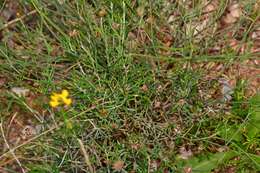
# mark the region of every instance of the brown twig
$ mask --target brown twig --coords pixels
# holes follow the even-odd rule
[[[10,147],[6,138],[4,132],[2,124],[2,122],[0,122],[0,128],[2,135],[2,136],[4,140],[5,144],[15,160],[16,160],[17,163],[21,169],[22,173],[25,173],[25,170],[24,170],[22,165],[18,158],[15,154],[13,149],[10,148],[12,147]]]
[[[32,15],[38,12],[36,11],[38,10],[33,10],[28,13],[22,16],[10,21],[2,26],[0,29],[1,32],[3,30],[18,22],[19,21],[21,21],[28,16]]]
[[[80,145],[80,148],[84,157],[86,165],[88,166],[90,172],[93,173],[94,173],[94,170],[89,159],[89,155],[88,155],[83,143],[82,140],[78,139],[77,139]]]

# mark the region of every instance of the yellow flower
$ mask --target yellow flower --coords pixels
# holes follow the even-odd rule
[[[53,93],[50,98],[51,98],[51,99],[49,103],[51,107],[56,107],[62,104],[64,104],[68,106],[69,105],[72,103],[72,99],[67,97],[69,97],[69,92],[66,90],[61,90],[63,91],[59,94],[60,93]]]
[[[59,106],[60,103],[56,100],[52,100],[54,101],[50,101],[49,103],[51,107],[55,107]]]

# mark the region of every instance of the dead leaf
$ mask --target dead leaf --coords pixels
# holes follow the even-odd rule
[[[185,167],[184,169],[184,173],[192,173],[192,168],[190,167]]]
[[[161,160],[157,159],[159,160],[151,160],[150,163],[149,171],[152,172],[153,172],[157,171],[160,166],[161,162]]]
[[[112,129],[117,129],[118,127],[119,126],[115,123],[112,123],[111,125]]]
[[[238,20],[236,18],[229,14],[228,14],[223,18],[223,22],[226,24],[231,24],[236,22]]]
[[[154,106],[155,109],[157,109],[161,107],[161,102],[157,101],[155,101]]]
[[[257,30],[256,28],[254,32],[253,30],[252,36],[251,36],[253,40],[260,39],[260,27],[257,28]]]
[[[162,84],[161,86],[160,84],[157,88],[157,92],[162,92],[163,90]]]
[[[128,38],[129,40],[133,40],[136,39],[136,34],[135,36],[134,32],[129,32],[128,34]]]
[[[145,14],[144,13],[145,10],[143,6],[139,6],[136,11],[138,16],[141,17]]]
[[[101,9],[98,13],[99,18],[100,17],[103,17],[107,15],[107,11],[105,9]]]
[[[112,167],[113,169],[114,170],[119,171],[123,169],[124,165],[124,161],[120,160],[119,160],[115,162]]]
[[[152,24],[155,23],[155,17],[153,16],[149,16],[146,20],[146,21],[148,24]]]
[[[78,35],[80,33],[75,29],[73,29],[73,30],[69,32],[69,36],[72,37],[74,37]]]
[[[112,24],[112,28],[116,30],[118,30],[120,28],[120,24],[118,23],[113,22]]]
[[[236,172],[236,167],[229,167],[224,171],[227,173],[236,173],[237,171]]]
[[[182,106],[187,102],[183,99],[180,99],[178,102],[178,105]]]
[[[106,109],[102,109],[99,111],[101,116],[103,117],[107,117],[108,115],[108,111]]]
[[[4,86],[6,83],[6,79],[5,78],[1,78],[0,76],[0,87]]]
[[[224,146],[217,148],[218,153],[219,152],[223,152],[228,151],[229,148],[227,146]]]
[[[184,159],[185,160],[186,160],[193,155],[192,151],[189,149],[184,148],[186,147],[181,147],[179,151],[180,155],[180,158]]]
[[[225,17],[224,15],[223,21],[224,23],[229,24],[235,23],[239,18],[241,16],[242,12],[242,11],[239,4],[237,3],[235,3],[231,5],[228,8],[228,13],[227,13]]]
[[[148,90],[148,88],[146,84],[144,84],[141,88],[142,91],[147,92]]]
[[[135,150],[136,150],[140,149],[141,145],[137,143],[133,143],[135,144],[131,144],[131,148]]]
[[[205,10],[204,8],[205,13],[209,13],[215,10],[216,10],[216,8],[214,4],[213,3],[209,3],[205,8]]]
[[[15,19],[16,12],[15,14],[15,10],[11,9],[5,9],[1,12],[1,16],[4,20],[9,21],[13,19],[14,17]]]
[[[239,18],[241,16],[242,12],[240,7],[238,3],[234,4],[233,4],[229,7],[230,15],[235,18]]]

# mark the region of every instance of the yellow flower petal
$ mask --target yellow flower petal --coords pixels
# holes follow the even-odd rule
[[[59,95],[57,94],[53,94],[55,95],[51,95],[50,97],[52,101],[60,100],[59,99]]]
[[[63,98],[65,98],[69,96],[69,92],[66,90],[62,90],[62,92],[60,96]]]
[[[60,103],[57,101],[50,101],[49,103],[51,107],[57,107]]]
[[[72,99],[68,98],[64,98],[66,99],[63,99],[64,104],[69,105],[72,103]]]
[[[64,103],[66,105],[70,105],[72,103],[72,99],[68,98],[69,94],[70,93],[66,90],[61,90],[63,91],[59,94],[60,93],[51,93],[53,94],[49,97],[51,98],[50,103],[49,101],[50,106],[55,107],[59,106],[59,105]]]

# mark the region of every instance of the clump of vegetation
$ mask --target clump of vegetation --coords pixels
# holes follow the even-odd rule
[[[196,172],[200,173],[221,172],[256,172],[260,171],[259,143],[260,109],[259,82],[256,78],[258,61],[259,19],[258,4],[253,0],[245,1],[168,1],[164,0],[154,1],[102,1],[30,0],[28,1],[0,1],[2,5],[0,13],[0,130],[0,172],[120,172]]]

